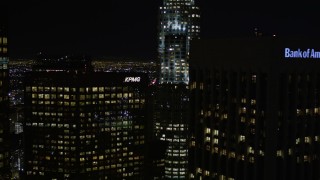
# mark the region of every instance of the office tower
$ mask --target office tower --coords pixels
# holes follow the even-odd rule
[[[190,90],[191,88],[192,119],[190,127],[192,134],[190,161],[190,177],[196,179],[217,179],[236,180],[273,179],[308,180],[320,178],[319,168],[320,128],[319,114],[320,102],[320,48],[318,39],[287,39],[263,37],[244,39],[220,39],[197,41],[192,46]]]
[[[154,104],[155,105],[154,118],[154,134],[157,139],[166,143],[166,149],[163,162],[162,161],[163,167],[162,178],[169,179],[186,179],[188,170],[188,135],[189,101],[189,89],[183,84],[179,85],[175,85],[163,84],[158,87],[156,93],[155,91],[156,100]]]
[[[42,178],[47,179],[138,179],[144,177],[145,145],[147,126],[147,112],[146,100],[148,83],[146,74],[138,73],[117,73],[93,72],[88,68],[88,64],[83,59],[67,60],[58,60],[56,64],[67,68],[62,70],[48,63],[46,67],[37,66],[38,71],[31,72],[26,78],[25,99],[26,110],[24,131],[25,135],[25,165],[26,179]],[[78,69],[72,69],[73,63],[82,64]]]
[[[200,17],[199,8],[196,4],[194,0],[163,0],[163,4],[160,8],[159,21],[159,44],[158,51],[161,65],[160,76],[160,83],[178,84],[181,83],[188,84],[189,80],[189,60],[190,40],[199,38],[200,32]]]
[[[8,54],[7,23],[7,19],[3,18],[1,11],[0,24],[0,179],[9,178],[10,170],[10,157],[9,136],[10,132],[9,131],[9,119],[8,115],[9,109],[9,104],[8,91],[9,85],[8,68],[8,64],[9,58]]]
[[[188,119],[187,117],[189,105],[188,90],[187,86],[189,82],[189,59],[190,41],[199,37],[200,31],[200,18],[199,9],[194,0],[163,0],[160,8],[159,21],[159,45],[158,50],[160,62],[160,73],[159,86],[156,92],[155,110],[154,117],[154,132],[155,138],[168,143],[163,164],[163,176],[167,179],[184,179],[187,177],[188,165]]]

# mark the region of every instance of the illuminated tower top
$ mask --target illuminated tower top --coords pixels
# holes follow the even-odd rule
[[[190,41],[195,38],[199,38],[200,32],[200,18],[199,7],[196,5],[194,0],[163,0],[163,4],[160,8],[159,23],[159,47],[158,51],[161,64],[161,68],[160,83],[177,84],[183,83],[188,85],[189,79],[189,60]],[[177,46],[181,47],[181,51],[180,48],[172,48],[172,46]],[[179,39],[186,39],[182,41],[176,41]],[[185,36],[185,38],[181,38],[181,36]],[[183,47],[180,45],[183,44]]]

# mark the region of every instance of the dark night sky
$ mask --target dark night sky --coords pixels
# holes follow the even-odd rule
[[[10,53],[11,57],[34,57],[37,52],[41,51],[51,56],[73,54],[85,54],[94,57],[131,57],[136,59],[149,60],[156,60],[157,52],[157,17],[159,0],[112,0],[95,2],[91,1],[84,2],[78,1],[75,3],[60,3],[57,1],[41,1],[32,0],[28,1],[19,2],[19,6],[10,5],[9,23]],[[320,30],[320,26],[318,6],[313,4],[303,5],[301,1],[299,5],[280,5],[266,4],[262,5],[246,4],[228,4],[216,3],[212,0],[201,0],[202,18],[202,38],[227,37],[245,37],[253,35],[253,30],[256,26],[266,35],[278,34],[276,36],[319,36]]]

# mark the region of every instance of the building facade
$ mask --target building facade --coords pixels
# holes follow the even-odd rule
[[[25,171],[26,179],[44,178],[59,179],[142,179],[145,172],[144,165],[145,157],[146,125],[147,119],[146,112],[146,90],[148,83],[146,74],[90,72],[76,71],[50,71],[31,72],[28,76],[25,88],[25,98],[26,112],[24,129],[25,137]]]
[[[2,17],[0,19],[0,178],[8,178],[10,173],[10,151],[9,140],[10,136],[9,113],[9,100],[8,95],[9,89],[8,60],[9,62],[8,50],[7,27],[7,20]]]
[[[196,4],[194,0],[163,0],[163,4],[160,8],[159,21],[159,45],[158,50],[161,68],[160,73],[160,83],[178,84],[181,83],[188,84],[189,80],[189,60],[190,40],[199,38],[200,32],[200,17],[199,8]]]
[[[191,81],[190,85],[192,110],[191,121],[190,177],[194,179],[217,179],[234,180],[275,179],[308,180],[320,178],[319,170],[320,164],[319,150],[320,146],[320,116],[319,112],[320,104],[320,46],[317,40],[303,39],[288,39],[266,38],[233,39],[221,39],[197,41],[193,45],[191,61]]]
[[[188,165],[188,122],[187,118],[189,103],[188,91],[189,75],[189,58],[190,44],[191,40],[199,38],[200,32],[200,15],[199,8],[194,0],[163,0],[159,12],[159,22],[158,26],[159,32],[159,37],[158,52],[160,63],[160,71],[159,86],[156,91],[156,95],[154,119],[154,134],[156,139],[167,143],[168,145],[166,150],[165,157],[162,161],[163,169],[162,177],[169,179],[184,179],[187,177]]]
[[[189,89],[184,84],[178,85],[168,85],[161,85],[157,88],[156,95],[156,100],[154,104],[155,108],[154,115],[154,134],[156,139],[161,141],[166,142],[166,147],[165,153],[162,164],[163,168],[162,176],[160,177],[167,179],[186,179],[188,172],[188,128],[189,106]]]

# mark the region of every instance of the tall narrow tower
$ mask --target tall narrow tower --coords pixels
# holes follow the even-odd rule
[[[9,83],[8,74],[8,52],[7,48],[8,44],[7,39],[7,17],[5,12],[1,12],[0,17],[0,179],[4,179],[9,178],[10,166],[9,159],[10,161],[9,150],[10,152],[9,143],[9,122],[8,113],[9,109],[8,88]]]
[[[187,179],[188,165],[188,133],[189,91],[188,87],[189,79],[189,62],[190,40],[199,38],[200,30],[200,20],[199,7],[197,7],[194,0],[163,0],[160,7],[159,22],[159,45],[158,50],[161,67],[160,72],[160,84],[155,94],[156,97],[154,119],[154,134],[156,139],[167,143],[164,159],[162,164],[163,168],[163,172],[161,178],[170,179]]]
[[[188,84],[189,80],[189,56],[190,42],[192,39],[199,38],[200,30],[200,18],[199,7],[197,7],[194,0],[163,0],[163,4],[160,8],[159,23],[159,44],[158,51],[161,64],[160,77],[160,83],[163,84],[165,83],[170,84],[179,84],[181,83]]]

